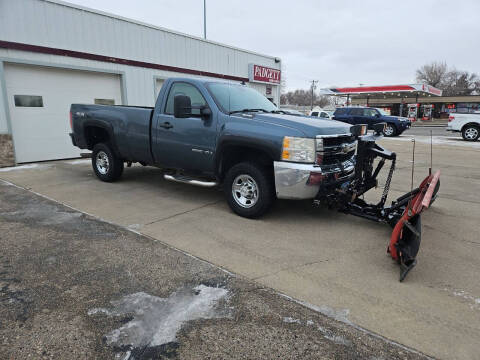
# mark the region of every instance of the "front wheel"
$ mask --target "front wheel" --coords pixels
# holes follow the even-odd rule
[[[226,175],[224,183],[224,191],[230,208],[237,214],[243,217],[250,218],[257,218],[266,213],[273,203],[275,196],[275,190],[271,173],[268,168],[263,167],[258,164],[250,162],[244,162],[236,165],[229,169]]]
[[[480,128],[474,125],[467,125],[462,131],[462,136],[464,140],[469,141],[477,141],[480,136]]]
[[[390,137],[396,136],[397,134],[397,130],[394,124],[386,123],[385,127],[383,132],[385,136]]]
[[[118,179],[122,174],[124,169],[124,165],[123,160],[117,157],[108,145],[104,143],[99,143],[94,146],[92,153],[92,166],[97,177],[101,180],[107,182],[112,182]]]

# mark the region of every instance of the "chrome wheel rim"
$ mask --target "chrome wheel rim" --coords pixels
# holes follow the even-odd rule
[[[384,130],[384,134],[387,136],[389,136],[393,134],[393,127],[390,125],[386,125]]]
[[[477,138],[478,136],[478,131],[477,129],[472,127],[473,128],[467,128],[465,131],[465,137],[468,139],[472,140]]]
[[[96,166],[99,173],[103,175],[107,174],[109,170],[109,161],[108,156],[104,151],[100,151],[97,153],[96,160]]]
[[[259,195],[259,191],[258,186],[256,182],[250,175],[242,174],[235,178],[232,184],[232,194],[235,201],[238,205],[244,208],[251,208],[257,203]]]

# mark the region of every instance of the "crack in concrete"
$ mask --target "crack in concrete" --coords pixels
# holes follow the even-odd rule
[[[157,220],[144,224],[144,226],[152,225],[153,224],[167,220],[171,219],[175,217],[190,213],[195,211],[209,206],[214,205],[224,200],[216,200],[218,201],[211,202],[192,209],[187,210],[179,213],[174,214],[164,218],[161,218]]]

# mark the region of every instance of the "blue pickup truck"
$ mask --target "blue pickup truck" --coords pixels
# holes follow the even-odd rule
[[[165,81],[156,101],[155,107],[121,106],[71,104],[71,140],[76,147],[92,150],[92,164],[95,174],[100,180],[109,182],[119,179],[126,164],[138,163],[163,168],[165,179],[207,187],[222,185],[228,202],[234,212],[244,217],[255,218],[265,213],[276,198],[289,199],[315,199],[320,191],[335,192],[334,188],[352,179],[354,174],[357,139],[364,127],[356,127],[340,122],[285,114],[264,96],[246,85],[216,81],[181,78],[172,78]]]
[[[386,123],[385,127],[383,132],[385,136],[391,137],[400,135],[406,130],[411,127],[411,121],[407,118],[387,115],[383,113],[378,109],[370,107],[345,107],[341,108],[337,108],[333,115],[334,120],[345,122],[353,125],[356,124],[367,124],[369,129],[373,129],[373,125],[380,123]]]

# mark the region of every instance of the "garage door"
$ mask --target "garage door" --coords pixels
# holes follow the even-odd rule
[[[68,135],[70,131],[69,118],[69,111],[71,103],[121,104],[121,84],[119,75],[102,73],[13,64],[5,64],[5,77],[15,150],[16,161],[20,163],[47,160],[78,157],[80,153],[79,149],[73,146]]]

